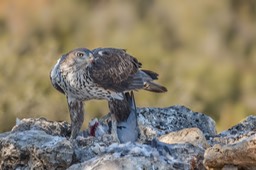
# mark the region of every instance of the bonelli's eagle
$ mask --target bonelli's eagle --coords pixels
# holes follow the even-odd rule
[[[92,50],[84,48],[77,48],[61,56],[51,71],[50,76],[52,84],[55,88],[66,96],[70,113],[71,121],[71,138],[75,138],[77,135],[81,127],[84,120],[84,112],[83,101],[94,99],[105,99],[111,102],[116,102],[116,100],[123,100],[126,92],[143,89],[154,92],[167,92],[166,88],[152,81],[157,79],[158,74],[152,71],[141,69],[141,63],[135,58],[127,53],[125,49],[107,48],[99,48]],[[119,118],[123,119],[127,118],[127,115],[122,116],[118,115]]]

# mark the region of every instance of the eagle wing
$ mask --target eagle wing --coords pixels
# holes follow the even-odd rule
[[[65,94],[64,90],[58,85],[57,78],[59,76],[58,67],[60,60],[58,60],[57,63],[50,72],[50,73],[49,77],[50,75],[50,80],[54,88],[58,90],[60,92],[64,94]]]
[[[94,82],[105,89],[112,90],[116,92],[120,92],[140,89],[143,88],[143,81],[139,73],[139,68],[141,67],[141,63],[139,63],[137,59],[127,53],[125,49],[107,48],[99,48],[92,50],[94,56],[94,60],[92,64],[89,68],[89,72],[90,76]]]

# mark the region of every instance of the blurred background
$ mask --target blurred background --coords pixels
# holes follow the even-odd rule
[[[99,47],[111,47],[124,48],[143,63],[143,68],[154,70],[160,74],[158,82],[166,86],[169,91],[164,94],[156,94],[144,91],[136,92],[136,99],[138,107],[166,107],[177,104],[186,106],[195,111],[204,113],[212,117],[217,123],[218,131],[226,129],[237,123],[247,115],[256,114],[256,1],[250,0],[207,1],[201,0],[192,1],[148,0],[133,1],[95,0],[84,1],[80,0],[69,1],[50,0],[0,0],[0,132],[10,130],[15,123],[15,118],[44,117],[50,120],[65,120],[70,121],[65,97],[53,88],[49,79],[49,72],[60,56],[73,48],[84,47],[91,49]],[[96,116],[100,117],[108,112],[107,101],[91,101],[86,104],[86,121],[83,126],[87,127],[87,121]]]

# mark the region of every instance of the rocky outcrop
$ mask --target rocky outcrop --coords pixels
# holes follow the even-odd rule
[[[34,119],[25,119],[18,121],[16,126],[9,132],[0,134],[0,169],[85,169],[172,169],[208,169],[235,168],[252,169],[256,167],[255,151],[256,141],[255,131],[256,129],[256,117],[252,116],[230,129],[219,134],[216,133],[215,122],[209,117],[201,113],[193,112],[187,108],[182,106],[174,106],[166,108],[139,108],[138,123],[140,131],[140,136],[137,142],[133,143],[129,142],[122,144],[117,143],[108,131],[102,130],[97,137],[90,136],[87,130],[83,132],[74,140],[69,140],[70,132],[70,125],[66,122],[52,122],[42,118]],[[103,121],[99,120],[103,127],[109,126],[108,121]]]
[[[202,131],[197,128],[187,128],[179,131],[171,132],[165,135],[158,137],[159,141],[163,142],[164,143],[171,144],[188,143],[195,145],[193,146],[198,146],[198,147],[206,149],[207,148],[210,146],[207,141]]]
[[[213,168],[222,168],[226,166],[238,167],[242,169],[256,169],[256,116],[249,116],[244,120],[240,123],[234,126],[226,131],[222,132],[210,140],[212,147],[208,148],[205,152],[204,159],[204,163],[206,167]]]
[[[1,169],[50,169],[54,169],[58,168],[63,169],[71,165],[72,161],[73,153],[73,147],[69,140],[68,141],[65,137],[61,137],[63,123],[50,122],[43,119],[23,119],[19,125],[13,128],[12,132],[9,133],[0,137],[0,148],[1,152],[0,159]],[[50,127],[53,127],[51,132]],[[68,127],[66,130],[68,131]]]

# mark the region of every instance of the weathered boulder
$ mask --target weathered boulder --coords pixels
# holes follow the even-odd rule
[[[187,128],[175,132],[171,132],[165,135],[163,135],[158,138],[159,140],[160,141],[167,144],[184,143],[190,143],[194,145],[205,149],[209,147],[210,146],[207,141],[202,131],[197,128]]]
[[[243,120],[238,124],[225,131],[222,132],[217,135],[213,136],[214,137],[210,139],[211,145],[218,144],[223,145],[236,143],[244,139],[246,139],[249,137],[250,137],[256,133],[256,116],[248,116],[247,118]]]
[[[135,156],[131,155],[120,157],[120,155],[112,154],[107,154],[105,155],[81,164],[76,164],[67,169],[70,170],[88,169],[107,170],[129,170],[144,169],[148,169],[148,170],[156,168],[157,169],[177,169],[173,167],[172,167],[168,164],[162,161],[160,163],[158,160],[154,160],[154,158],[142,156],[138,156],[134,157]],[[188,165],[187,167],[183,167],[179,166],[179,167],[184,169],[188,169]]]
[[[84,162],[72,165],[68,170],[83,169],[104,169],[108,170],[117,169],[171,169],[188,169],[195,168],[204,169],[202,162],[203,154],[203,149],[198,148],[190,144],[185,144],[167,145],[158,141],[154,141],[151,145],[139,144],[137,143],[113,144],[103,149],[101,156],[99,156]]]
[[[201,130],[207,139],[210,136],[215,136],[217,132],[216,131],[215,123],[213,119],[206,115],[198,112],[194,112],[183,106],[171,106],[173,107],[161,108],[142,108],[138,109],[139,114],[138,118],[138,122],[140,130],[141,135],[139,140],[151,140],[156,137],[166,134],[170,132],[177,131],[186,128],[193,128],[195,127]]]
[[[222,168],[227,165],[231,165],[241,169],[241,168],[246,169],[256,169],[256,116],[248,116],[245,120],[229,129],[226,131],[222,132],[216,136],[211,139],[210,143],[214,146],[209,148],[205,151],[204,160],[204,166],[211,168]]]
[[[40,130],[29,130],[25,131],[19,131],[11,133],[7,136],[0,139],[0,169],[55,169],[59,168],[60,169],[64,169],[70,166],[72,162],[73,151],[73,147],[69,140],[63,137],[50,135]]]
[[[20,132],[30,130],[40,130],[50,135],[57,136],[61,136],[66,137],[70,136],[71,132],[71,128],[70,124],[64,121],[62,122],[56,122],[47,120],[44,118],[37,118],[35,119],[29,118],[25,119],[23,119],[21,120],[17,119],[16,122],[16,126],[13,127],[12,132],[12,133],[16,132]]]

